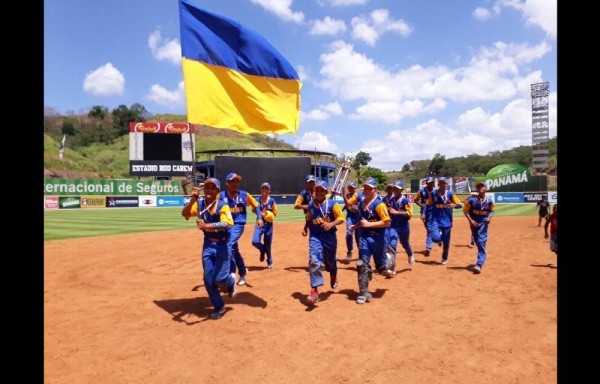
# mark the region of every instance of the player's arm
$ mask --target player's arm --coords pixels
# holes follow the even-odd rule
[[[304,199],[304,196],[301,194],[299,194],[296,199],[294,206],[294,209],[308,209],[308,204],[304,205],[302,203]]]
[[[463,206],[459,198],[455,195],[454,194],[451,201],[452,205],[451,203],[452,208],[457,209],[461,209]]]
[[[190,202],[182,209],[182,216],[188,221],[190,217],[199,215],[198,214],[198,206],[197,202],[199,194],[199,188],[195,186],[192,190]]]
[[[211,223],[212,228],[216,229],[223,228],[227,228],[232,227],[234,223],[229,205],[225,204],[224,204],[219,212],[219,219],[220,221],[216,223]]]
[[[421,203],[422,197],[420,191],[421,193],[420,189],[416,194],[413,200],[415,204],[417,204],[421,209],[423,208],[423,204]]]
[[[471,208],[472,207],[470,201],[470,199],[468,198],[465,203],[463,207],[463,211],[464,215],[467,219],[471,227],[475,227],[478,225],[477,224],[472,218],[470,214]]]
[[[409,219],[413,217],[413,213],[412,204],[407,200],[409,199],[405,198],[406,200],[405,208],[405,212],[402,212],[405,216],[409,218]]]
[[[382,202],[375,207],[375,210],[380,218],[380,220],[374,222],[370,222],[364,219],[360,220],[360,226],[364,228],[384,228],[389,227],[391,223],[391,219],[390,217],[385,203]]]
[[[273,200],[272,203],[272,211],[274,218],[276,217],[278,212],[277,209],[277,204],[275,200]]]
[[[310,212],[307,212],[305,216],[305,222],[302,233],[303,236],[307,236],[309,224],[312,219]]]
[[[549,238],[548,230],[548,226],[549,226],[551,221],[550,217],[547,217],[546,220],[544,227],[545,237],[546,239]]]

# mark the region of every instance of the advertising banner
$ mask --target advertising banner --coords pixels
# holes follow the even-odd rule
[[[157,205],[157,196],[147,195],[145,196],[139,196],[139,207],[156,207]]]
[[[184,192],[180,181],[176,180],[163,180],[159,181],[149,180],[136,180],[122,179],[118,180],[92,179],[54,179],[48,178],[44,180],[44,195],[74,196],[72,195],[83,196],[95,195],[106,196],[113,196],[117,195],[121,196],[154,195],[182,195]]]
[[[81,197],[81,207],[84,208],[105,208],[106,203],[106,199],[105,196],[95,196],[91,197]]]
[[[554,191],[549,191],[547,192],[548,196],[548,202],[552,203],[553,204],[557,203],[558,197],[558,192]]]
[[[470,193],[469,186],[469,178],[465,177],[456,177],[452,179],[452,181],[454,185],[453,190],[454,193],[461,194],[466,194]]]
[[[79,197],[59,197],[59,209],[66,209],[81,208],[81,204],[80,199]]]
[[[524,201],[523,193],[502,193],[498,192],[496,193],[495,194],[495,203],[523,203]]]
[[[44,199],[44,205],[45,209],[59,209],[59,198],[55,196],[46,196]]]
[[[515,192],[538,191],[545,191],[547,188],[547,176],[532,176],[528,170],[522,166],[517,164],[503,164],[495,167],[490,170],[485,177],[476,177],[475,182],[484,182],[489,191],[500,192]]]
[[[109,208],[135,207],[138,207],[138,197],[120,196],[107,196],[106,199],[106,207]]]
[[[159,196],[157,199],[157,206],[159,207],[180,206],[184,206],[184,197],[182,196]]]
[[[546,193],[524,193],[523,196],[524,202],[531,203],[537,203],[537,201],[541,200],[542,195],[546,195]]]

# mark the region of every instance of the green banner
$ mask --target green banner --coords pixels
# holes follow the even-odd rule
[[[63,196],[83,196],[90,195],[113,196],[165,195],[181,195],[185,194],[180,181],[176,180],[167,181],[139,180],[113,180],[91,179],[56,179],[48,178],[44,180],[44,195]]]
[[[543,191],[547,191],[547,180],[546,176],[532,176],[527,169],[517,164],[503,164],[495,167],[490,170],[485,177],[476,177],[474,182],[484,182],[490,192],[522,192]]]

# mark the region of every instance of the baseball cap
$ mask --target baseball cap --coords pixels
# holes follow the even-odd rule
[[[204,184],[207,184],[211,183],[215,185],[219,190],[220,188],[220,181],[218,179],[214,178],[209,178],[205,180],[204,179]]]
[[[438,183],[443,182],[447,184],[448,182],[447,178],[442,176],[443,177],[439,177],[438,179]]]
[[[348,187],[356,188],[356,183],[352,182],[348,184]]]
[[[316,182],[315,186],[315,190],[318,187],[320,187],[326,190],[328,189],[328,183],[325,181],[321,181],[323,180]]]
[[[483,186],[485,186],[485,183],[483,182],[476,182],[475,184],[475,188],[478,189]]]
[[[426,183],[433,182],[434,182],[434,178],[430,176],[429,176],[427,177],[426,178]]]
[[[377,188],[377,183],[374,179],[370,178],[372,179],[367,179],[363,182],[363,186],[367,185],[373,188]]]
[[[267,187],[270,191],[271,189],[270,183],[266,182],[263,182],[261,185],[261,189],[263,187]]]
[[[314,176],[312,175],[307,175],[306,178],[306,182],[308,183],[310,181],[316,181]]]
[[[242,178],[240,175],[239,175],[235,173],[229,173],[226,178],[226,182],[228,182],[236,178],[238,178],[241,182]]]
[[[393,187],[400,189],[404,189],[404,183],[401,181],[396,181],[393,185],[395,186]]]

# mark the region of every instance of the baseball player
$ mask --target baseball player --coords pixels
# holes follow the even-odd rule
[[[550,205],[550,204],[547,199],[547,195],[542,195],[540,200],[536,203],[536,207],[539,209],[538,214],[538,227],[542,226],[541,225],[542,219],[547,218]]]
[[[345,237],[347,249],[347,253],[346,258],[341,262],[348,264],[352,258],[353,244],[353,236],[358,250],[359,244],[359,231],[351,231],[350,228],[353,224],[359,221],[358,206],[358,200],[362,197],[362,193],[356,193],[356,184],[352,182],[347,185],[348,192],[342,195],[345,205],[342,209],[346,209],[346,237]]]
[[[442,260],[441,264],[446,265],[448,259],[452,225],[453,223],[453,209],[458,209],[462,208],[462,204],[456,195],[451,191],[447,190],[447,186],[448,182],[445,176],[438,178],[438,188],[432,191],[427,201],[427,211],[432,210],[432,220],[427,222],[430,233],[431,231],[432,241],[443,247]]]
[[[229,173],[226,178],[227,190],[220,193],[220,199],[229,206],[234,220],[234,224],[230,231],[231,231],[229,242],[231,256],[231,270],[235,271],[237,266],[240,276],[238,285],[245,285],[247,270],[244,260],[239,250],[238,241],[243,233],[247,217],[247,212],[246,208],[249,204],[252,208],[256,208],[258,204],[254,197],[245,191],[239,189],[239,183],[243,178],[235,173]]]
[[[435,181],[433,177],[428,176],[426,179],[426,186],[420,189],[415,196],[414,201],[421,209],[421,219],[423,222],[427,232],[425,245],[426,249],[424,255],[429,256],[433,246],[433,242],[431,238],[431,234],[428,228],[427,223],[432,220],[432,213],[431,209],[428,213],[426,202],[434,188]]]
[[[305,190],[301,191],[298,195],[295,202],[294,209],[303,209],[306,215],[308,208],[309,201],[314,197],[314,191],[316,180],[313,175],[306,175],[306,186]]]
[[[548,226],[550,226],[550,250],[558,254],[557,231],[558,219],[557,208],[558,210],[557,203],[552,207],[552,214],[547,217],[546,222],[544,227],[545,235],[545,239],[549,239],[548,230]]]
[[[389,245],[392,250],[392,270],[395,274],[396,259],[397,255],[397,245],[399,239],[402,246],[407,253],[408,257],[408,263],[412,266],[415,262],[413,250],[409,242],[410,232],[409,220],[413,217],[412,206],[408,198],[402,195],[404,188],[404,183],[401,181],[397,181],[393,184],[394,194],[389,210],[389,213],[391,218],[390,233],[390,243]]]
[[[486,195],[487,188],[483,182],[478,182],[475,186],[478,193],[476,196],[469,196],[463,208],[463,212],[469,223],[472,235],[478,250],[477,263],[472,269],[475,274],[479,274],[485,262],[487,253],[486,244],[488,237],[488,227],[494,212],[494,203]]]
[[[332,199],[326,197],[329,184],[325,181],[318,181],[314,187],[315,197],[310,201],[306,217],[310,234],[309,239],[309,264],[308,262],[311,290],[310,294],[307,298],[308,304],[313,304],[319,301],[318,291],[318,287],[324,285],[324,281],[321,266],[324,263],[325,271],[330,272],[330,285],[332,289],[336,288],[339,282],[337,278],[337,257],[336,259],[337,245],[336,226],[343,223],[345,220],[340,205]],[[305,237],[307,234],[306,226],[302,233]]]
[[[469,243],[468,248],[474,248],[475,246],[475,239],[472,233],[470,239],[471,237],[470,244]],[[471,193],[470,191],[470,196],[477,196],[478,194],[478,192],[476,191],[472,191]]]
[[[391,238],[390,240],[391,232],[391,225],[385,229],[386,249],[386,253],[389,260],[394,260],[392,264],[395,267],[395,256],[396,252],[391,246]],[[386,195],[382,199],[384,203],[385,203],[389,213],[390,208],[393,200],[394,200],[394,182],[388,182],[386,185]],[[395,272],[395,268],[391,270]]]
[[[377,182],[371,178],[367,178],[363,184],[363,191],[364,197],[359,203],[359,210],[360,220],[349,228],[353,231],[360,230],[359,243],[359,258],[357,261],[358,282],[360,295],[357,298],[357,303],[361,304],[372,300],[372,296],[368,291],[368,286],[369,282],[372,278],[372,270],[370,264],[370,258],[373,257],[377,270],[386,277],[393,276],[393,272],[390,268],[386,255],[385,228],[389,227],[391,222],[387,208],[385,204],[377,194]]]
[[[261,195],[258,204],[258,208],[254,209],[257,214],[257,223],[255,227],[252,241],[252,245],[260,251],[260,262],[265,261],[265,256],[266,254],[267,268],[271,270],[273,263],[271,248],[273,233],[273,222],[277,214],[277,205],[275,199],[269,196],[271,188],[270,183],[264,181],[261,185]],[[262,236],[264,239],[264,244],[260,242]]]
[[[217,198],[220,188],[219,180],[212,178],[204,180],[204,198],[199,201],[199,187],[194,187],[191,194],[191,201],[182,209],[182,215],[187,221],[192,216],[197,217],[196,223],[198,228],[204,232],[204,239],[202,253],[203,277],[205,287],[214,309],[210,316],[213,320],[221,318],[225,312],[224,302],[219,292],[218,285],[225,285],[229,293],[229,297],[233,298],[237,293],[235,273],[230,272],[230,255],[228,243],[230,235],[229,229],[233,226],[233,220],[229,206]]]

